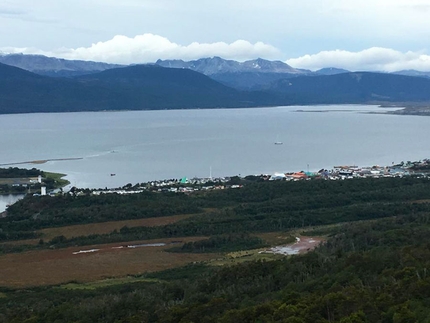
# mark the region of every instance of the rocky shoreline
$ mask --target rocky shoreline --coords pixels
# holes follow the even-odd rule
[[[381,107],[387,108],[385,107],[399,108],[398,110],[390,111],[386,112],[386,114],[401,115],[407,115],[426,116],[430,116],[430,105],[422,106],[417,105],[415,106],[411,105],[409,106],[405,105],[399,106],[396,105],[392,106],[381,105]]]

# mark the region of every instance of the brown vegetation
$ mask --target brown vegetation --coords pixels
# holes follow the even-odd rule
[[[188,237],[187,238],[161,239],[122,243],[118,243],[80,247],[74,247],[56,250],[39,250],[16,254],[8,254],[0,256],[0,286],[15,287],[23,287],[60,284],[71,281],[86,282],[103,279],[109,277],[119,277],[163,270],[184,265],[191,262],[205,261],[218,256],[217,254],[190,254],[165,252],[165,249],[171,248],[173,243],[179,240],[184,243],[204,239],[204,237]],[[125,246],[134,244],[153,243],[161,242],[168,243],[164,246],[115,249],[111,247]],[[99,251],[90,253],[72,254],[81,250],[89,250],[91,249],[100,249]]]
[[[68,238],[79,236],[87,236],[93,234],[104,234],[109,233],[115,230],[120,230],[123,226],[132,227],[145,226],[150,227],[157,226],[161,226],[177,222],[190,217],[194,215],[191,214],[187,214],[183,215],[178,215],[162,217],[158,217],[139,219],[134,220],[114,221],[99,223],[94,223],[53,228],[49,228],[38,231],[38,232],[43,234],[42,238],[47,241],[57,236],[63,235]]]

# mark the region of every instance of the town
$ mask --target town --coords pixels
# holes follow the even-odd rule
[[[309,171],[287,172],[288,173],[278,172],[271,174],[265,174],[241,176],[211,177],[203,178],[188,178],[156,180],[143,183],[133,184],[129,183],[122,187],[114,188],[95,189],[72,187],[67,191],[52,185],[52,179],[40,176],[24,178],[11,178],[4,182],[3,189],[5,192],[13,190],[17,193],[26,193],[35,196],[53,196],[61,194],[68,194],[76,196],[84,195],[117,194],[133,194],[140,193],[144,191],[180,193],[191,193],[199,191],[234,189],[238,189],[250,182],[265,181],[292,181],[315,180],[344,180],[360,178],[402,177],[407,176],[428,177],[430,170],[430,159],[425,159],[413,162],[409,161],[387,166],[381,166],[377,165],[373,166],[359,167],[355,165],[351,165],[335,166],[331,169],[321,169],[315,172]]]
[[[140,193],[144,191],[183,193],[192,193],[198,191],[234,189],[240,188],[248,182],[265,181],[291,181],[314,180],[343,180],[359,178],[403,177],[405,176],[428,177],[430,169],[430,159],[424,159],[422,160],[413,162],[409,161],[389,166],[376,166],[359,167],[354,165],[350,166],[334,166],[331,170],[323,169],[316,172],[304,171],[284,173],[264,174],[243,176],[245,177],[236,176],[205,178],[188,178],[159,180],[133,185],[130,183],[120,188],[109,188],[93,190],[73,187],[68,194],[79,195],[91,194],[94,195],[117,193],[115,194],[129,194]]]

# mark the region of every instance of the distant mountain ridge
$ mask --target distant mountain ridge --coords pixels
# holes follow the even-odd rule
[[[160,66],[172,68],[187,68],[210,76],[214,74],[227,73],[252,72],[263,73],[278,73],[303,74],[311,71],[296,69],[281,61],[271,61],[260,58],[253,60],[249,60],[244,62],[240,62],[232,60],[226,60],[219,57],[213,57],[211,58],[204,58],[192,61],[174,60],[157,60],[155,64]]]
[[[430,72],[425,72],[413,70],[400,70],[402,71],[393,72],[393,74],[404,75],[408,76],[425,77],[430,78]]]
[[[184,68],[193,70],[204,74],[221,83],[239,90],[263,90],[268,87],[272,83],[282,79],[292,78],[301,75],[331,75],[348,72],[347,70],[332,68],[327,68],[314,72],[303,69],[296,69],[285,63],[280,61],[271,61],[260,58],[243,62],[239,62],[232,60],[226,60],[219,57],[214,57],[210,58],[204,58],[192,61],[174,60],[158,60],[155,64],[161,66],[171,68]]]
[[[211,76],[216,74],[231,73],[256,73],[261,75],[262,73],[275,74],[312,75],[332,75],[351,72],[345,69],[333,67],[326,67],[316,71],[312,71],[304,69],[295,68],[281,61],[272,61],[259,58],[243,62],[239,62],[234,60],[227,60],[216,56],[189,61],[177,60],[158,60],[150,65],[158,65],[163,67],[176,68],[186,68]],[[97,73],[109,69],[128,66],[129,65],[112,64],[100,62],[79,60],[70,60],[59,58],[40,55],[24,54],[5,54],[0,52],[0,63],[21,68],[41,75],[54,76],[64,76],[69,77]],[[414,70],[401,70],[387,74],[395,74],[413,76],[430,77],[430,71],[426,72]]]
[[[383,73],[363,72],[350,72],[332,75],[310,76],[302,76],[294,78],[280,80],[272,84],[267,90],[278,95],[282,95],[283,99],[294,104],[339,104],[362,103],[401,102],[430,102],[430,79],[425,78]]]
[[[0,54],[0,63],[5,64],[23,69],[42,75],[58,77],[68,77],[99,72],[108,69],[120,67],[123,65],[77,60],[69,60],[58,58],[39,55],[9,54]]]
[[[319,75],[332,75],[346,73],[351,72],[349,71],[344,69],[329,67],[327,68],[323,68],[318,70],[314,72],[314,74]]]

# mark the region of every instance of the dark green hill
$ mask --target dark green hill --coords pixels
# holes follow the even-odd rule
[[[110,90],[97,86],[81,84],[74,80],[41,76],[18,68],[0,64],[0,113],[18,113],[41,112],[61,112],[70,111],[97,110],[113,108],[121,102],[121,96],[117,93],[112,93]]]
[[[75,111],[130,110],[184,108],[244,107],[258,105],[248,95],[229,88],[199,73],[188,70],[163,68],[154,66],[133,66],[114,69],[73,79],[57,78],[42,76],[0,63],[0,113],[58,112]]]
[[[248,93],[240,92],[219,83],[202,74],[193,71],[188,69],[181,69],[165,68],[154,65],[137,65],[121,68],[107,70],[99,73],[77,77],[76,80],[88,85],[100,85],[106,88],[110,88],[126,95],[129,99],[129,109],[155,109],[178,108],[201,108],[224,107],[237,107],[256,106],[258,102],[252,102]]]
[[[364,103],[396,103],[403,102],[426,104],[430,101],[430,79],[399,75],[363,72],[316,76],[304,76],[279,79],[270,74],[264,76],[259,85],[260,91],[240,91],[222,84],[202,74],[188,69],[168,68],[152,65],[138,65],[106,70],[98,73],[70,78],[54,78],[35,74],[18,68],[0,64],[0,113],[59,112],[78,111],[126,110],[173,109],[193,108],[244,107],[284,105]],[[231,78],[229,85],[235,80],[248,88],[254,81],[247,81],[248,76]],[[264,86],[269,81],[272,77],[274,82]]]
[[[333,75],[313,76],[305,76],[288,79],[284,79],[274,83],[266,90],[283,95],[283,100],[290,102],[292,104],[311,104],[334,103],[358,103],[381,102],[417,102],[430,101],[430,80],[423,78],[380,73],[362,72],[356,72],[352,73],[345,73]]]

